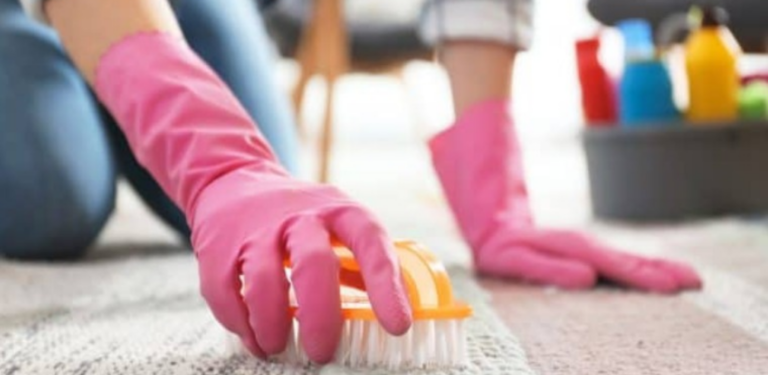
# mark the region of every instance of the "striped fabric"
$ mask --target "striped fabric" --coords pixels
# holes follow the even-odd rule
[[[587,208],[586,171],[576,138],[532,139],[526,149],[537,218],[541,223],[582,225],[613,245],[642,253],[689,261],[704,274],[705,289],[671,297],[646,294],[605,286],[592,291],[570,292],[506,282],[475,279],[468,271],[467,252],[440,197],[438,185],[430,177],[429,163],[413,159],[421,154],[406,130],[409,124],[399,125],[392,141],[382,146],[378,130],[360,135],[339,153],[339,176],[348,176],[341,183],[383,219],[391,234],[425,242],[450,268],[457,293],[474,305],[477,314],[469,326],[472,366],[451,372],[414,372],[410,374],[567,375],[602,374],[705,375],[763,375],[768,367],[768,222],[735,219],[683,224],[634,227],[584,224]],[[338,368],[297,368],[222,356],[220,331],[198,294],[195,263],[191,253],[174,245],[175,236],[152,219],[125,185],[120,188],[118,211],[89,259],[76,263],[24,263],[0,260],[0,374],[24,375],[73,374],[270,374],[357,374],[370,373]],[[358,173],[384,165],[383,173]],[[354,118],[367,118],[371,113],[362,108]]]
[[[432,44],[445,40],[476,40],[500,42],[521,49],[528,49],[532,40],[532,16],[533,0],[430,0],[425,7],[421,24],[421,33],[425,41]]]
[[[533,28],[532,23],[533,0],[412,0],[425,2],[420,19],[419,32],[426,43],[433,45],[445,40],[477,40],[498,42],[520,49],[526,49],[531,45]],[[273,4],[280,0],[257,0],[263,8]],[[302,6],[308,6],[312,0],[301,0]],[[364,2],[369,0],[356,0]]]
[[[142,209],[141,204],[127,189],[122,189],[120,207],[98,249],[94,249],[89,259],[69,264],[23,263],[0,260],[0,375],[58,375],[81,374],[140,375],[152,374],[185,375],[227,374],[234,375],[357,375],[371,372],[331,366],[307,368],[268,363],[249,358],[231,355],[227,350],[224,331],[215,321],[199,294],[196,263],[190,251],[173,244],[174,238]],[[450,262],[451,280],[458,297],[474,306],[474,318],[467,321],[469,363],[467,367],[443,373],[425,370],[407,372],[412,375],[452,374],[483,375],[535,375],[528,366],[522,345],[493,311],[488,294],[481,290],[471,272],[456,262]],[[398,212],[410,218],[421,217],[429,212],[425,205],[407,198],[388,201],[392,205],[411,208]],[[451,257],[443,251],[454,251],[455,246],[437,246],[435,250],[446,260]],[[425,232],[434,232],[434,218],[423,218]]]
[[[649,254],[686,260],[694,264],[704,277],[704,290],[675,296],[659,296],[606,287],[587,293],[567,293],[538,288],[488,281],[483,284],[492,293],[497,310],[526,349],[530,366],[539,375],[620,374],[691,375],[729,374],[768,374],[768,223],[750,222],[734,219],[667,227],[645,228],[601,228],[597,230],[603,237],[620,246]]]

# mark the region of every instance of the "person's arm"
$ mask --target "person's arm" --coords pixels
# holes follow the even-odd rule
[[[569,288],[587,288],[595,285],[600,276],[627,286],[649,291],[670,292],[700,287],[701,282],[695,271],[684,265],[664,260],[650,259],[621,252],[603,245],[579,232],[550,230],[536,226],[530,205],[523,165],[523,156],[510,109],[513,66],[518,51],[526,49],[531,42],[532,28],[532,0],[433,0],[428,3],[421,30],[425,40],[436,46],[440,60],[449,76],[457,121],[430,141],[433,163],[450,206],[464,237],[472,251],[477,269],[481,273],[514,280],[523,280]]]
[[[88,0],[49,0],[44,3],[44,14],[59,35],[66,50],[76,66],[90,84],[94,85],[97,65],[100,59],[109,48],[127,36],[140,32],[161,32],[182,39],[182,33],[173,13],[166,1],[158,0],[108,0],[104,1]]]
[[[252,354],[263,357],[284,351],[290,328],[288,284],[282,262],[289,255],[293,264],[291,279],[296,295],[302,344],[310,358],[320,363],[332,360],[341,330],[338,260],[331,248],[331,237],[339,239],[355,253],[368,289],[369,297],[381,324],[392,334],[402,334],[410,328],[412,314],[389,236],[372,214],[336,189],[295,180],[280,166],[269,145],[225,84],[186,44],[167,2],[160,0],[51,0],[45,4],[45,19],[50,20],[75,64],[120,125],[136,157],[186,215],[192,231],[192,242],[199,266],[201,292],[219,322],[239,337]]]
[[[436,47],[439,61],[446,69],[450,82],[455,114],[458,117],[472,106],[490,100],[510,98],[514,63],[517,53],[528,48],[532,39],[531,27],[532,0],[457,0],[432,1],[426,3],[419,32],[425,42]]]

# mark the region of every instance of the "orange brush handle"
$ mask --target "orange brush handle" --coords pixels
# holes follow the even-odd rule
[[[447,271],[438,258],[424,247],[412,241],[396,241],[395,246],[396,252],[400,261],[403,278],[409,296],[415,319],[459,319],[471,316],[472,311],[469,306],[454,299],[453,291]],[[338,242],[334,242],[334,251],[340,260],[340,285],[364,291],[366,287],[359,266],[350,250]],[[345,316],[350,319],[363,319],[370,320],[375,319],[375,315],[368,305],[359,307],[345,307],[343,311]],[[290,262],[286,259],[286,267],[290,268]]]

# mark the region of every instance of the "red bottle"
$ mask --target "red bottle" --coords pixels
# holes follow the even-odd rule
[[[616,95],[615,88],[607,72],[599,61],[598,54],[600,47],[600,41],[598,37],[580,40],[576,44],[576,50],[579,78],[581,86],[582,102],[583,111],[587,125],[591,127],[600,127],[615,126],[617,121]]]

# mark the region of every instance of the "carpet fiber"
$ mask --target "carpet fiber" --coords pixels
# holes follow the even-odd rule
[[[195,261],[190,252],[178,244],[170,233],[149,216],[131,192],[122,185],[117,212],[98,245],[84,261],[66,264],[23,263],[0,261],[0,375],[95,374],[361,374],[370,372],[330,366],[323,368],[299,368],[228,355],[223,333],[212,317],[198,293]],[[450,220],[433,190],[425,195],[417,186],[404,187],[396,193],[373,188],[377,184],[372,175],[361,178],[362,185],[348,187],[380,213],[393,233],[407,233],[407,238],[418,238],[432,248],[450,268],[457,296],[472,304],[476,315],[467,323],[470,363],[468,367],[451,371],[413,371],[412,374],[533,374],[527,363],[521,344],[494,311],[489,297],[468,271],[466,254],[457,238],[444,235],[451,232]],[[432,182],[424,178],[411,180]]]
[[[528,159],[536,212],[543,223],[583,227],[616,245],[642,253],[689,260],[704,272],[706,290],[677,296],[655,296],[604,286],[595,291],[573,293],[490,280],[477,281],[468,272],[468,255],[456,234],[420,147],[362,144],[360,149],[340,150],[337,181],[380,215],[394,236],[418,239],[437,253],[450,267],[458,294],[473,304],[477,315],[468,324],[472,365],[453,374],[740,374],[765,374],[768,367],[768,228],[765,223],[729,220],[680,226],[632,227],[589,224],[584,218],[587,211],[582,162],[573,142],[532,149]],[[145,212],[134,197],[123,189],[117,213],[87,260],[69,264],[19,263],[0,260],[0,375],[45,374],[353,374],[353,370],[337,368],[295,368],[224,356],[221,333],[198,294],[194,259],[168,232]]]
[[[0,374],[201,374],[205,373],[248,374],[341,374],[367,373],[332,367],[318,368],[298,368],[266,363],[251,359],[226,356],[223,344],[224,334],[215,323],[197,292],[194,260],[189,254],[160,252],[155,255],[101,260],[65,266],[23,265],[4,263],[0,264],[0,282],[3,286],[0,298],[4,302],[0,311]],[[521,346],[491,309],[487,296],[464,271],[456,270],[453,274],[457,293],[475,306],[476,315],[468,324],[471,365],[453,373],[482,374],[533,374],[527,367]]]

